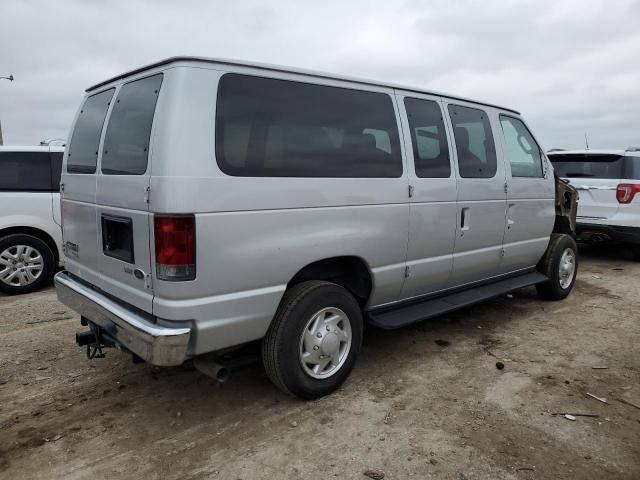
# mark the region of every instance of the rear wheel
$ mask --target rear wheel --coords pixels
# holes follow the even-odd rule
[[[640,245],[632,245],[631,248],[632,257],[634,261],[639,262],[640,262]]]
[[[576,244],[574,240],[571,236],[564,234],[552,234],[550,242],[546,252],[544,256],[538,265],[538,270],[550,279],[546,282],[536,285],[537,292],[544,298],[550,300],[560,300],[566,298],[572,290],[575,283],[578,269],[578,252]]]
[[[51,281],[55,268],[55,257],[49,246],[42,240],[34,236],[26,234],[13,234],[0,238],[0,291],[9,294],[20,294],[34,291]]]
[[[294,286],[285,293],[274,319],[262,343],[262,356],[266,371],[273,383],[286,393],[304,399],[311,399],[321,397],[334,391],[346,380],[354,365],[361,347],[363,324],[360,306],[353,296],[344,288],[332,283],[320,281],[308,281]]]

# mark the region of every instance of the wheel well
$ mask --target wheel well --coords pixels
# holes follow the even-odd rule
[[[366,304],[371,293],[373,282],[368,266],[361,258],[353,256],[342,256],[320,260],[312,263],[306,266],[296,273],[287,286],[288,288],[302,282],[312,280],[324,280],[332,282],[342,286],[351,292],[362,305]]]
[[[0,238],[8,235],[17,234],[28,234],[38,238],[46,243],[49,247],[53,253],[55,260],[55,264],[57,265],[60,259],[57,245],[53,238],[49,234],[44,231],[37,228],[29,227],[24,227],[21,226],[17,227],[11,227],[0,230]]]
[[[556,216],[553,231],[555,233],[559,233],[566,234],[571,236],[575,236],[575,232],[571,227],[571,223],[569,218],[562,216]]]

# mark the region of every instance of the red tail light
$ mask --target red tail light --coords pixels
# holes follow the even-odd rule
[[[627,204],[631,203],[634,198],[636,193],[640,192],[640,184],[618,184],[616,191],[616,197],[619,203],[623,204]]]
[[[157,277],[162,280],[177,281],[193,280],[195,276],[195,217],[187,215],[171,216],[160,215],[154,217],[154,231]]]

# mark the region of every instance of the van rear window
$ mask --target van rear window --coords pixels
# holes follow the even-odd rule
[[[163,77],[162,73],[125,84],[120,90],[115,101],[109,120],[105,136],[101,165],[101,169],[104,174],[122,175],[140,175],[145,173],[147,168],[151,129],[158,96]]]
[[[235,74],[226,74],[221,78],[218,94],[216,121],[216,157],[219,167],[224,173],[235,176],[256,177],[398,177],[402,175],[402,163],[395,112],[389,95],[380,93]]]
[[[623,173],[624,157],[619,155],[601,154],[550,154],[548,157],[552,163],[555,173],[559,176],[565,178],[589,178],[612,179],[619,179],[624,178]]]
[[[113,88],[88,97],[85,101],[78,116],[68,149],[67,171],[70,173],[79,173],[90,174],[95,173],[97,161],[100,137],[102,132],[106,114],[115,90]]]

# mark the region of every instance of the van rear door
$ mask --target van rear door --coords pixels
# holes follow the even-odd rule
[[[153,293],[151,278],[150,217],[148,210],[148,196],[151,161],[150,149],[154,115],[162,81],[162,73],[125,83],[116,90],[108,102],[106,120],[101,141],[96,151],[98,159],[94,173],[82,180],[72,178],[80,175],[70,175],[64,180],[63,225],[67,254],[71,261],[67,269],[106,293],[150,313],[152,309]],[[74,165],[74,137],[82,131],[83,111],[81,111],[70,143],[68,164]],[[88,96],[87,103],[93,98]]]
[[[578,221],[587,222],[600,222],[608,220],[615,216],[619,208],[619,203],[616,197],[616,189],[623,175],[624,157],[620,155],[592,153],[588,154],[550,154],[549,158],[557,175],[567,180],[579,191],[578,214]]]

